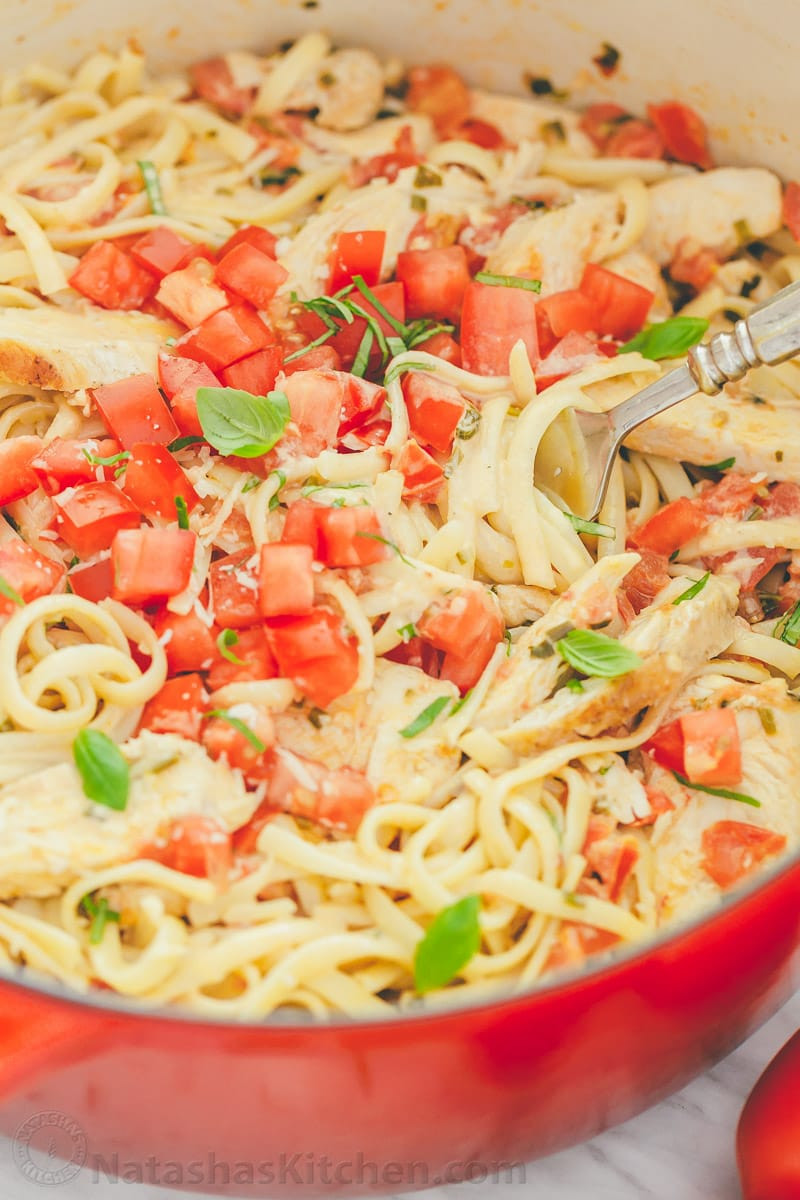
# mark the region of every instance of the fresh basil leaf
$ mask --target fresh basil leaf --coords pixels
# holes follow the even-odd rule
[[[238,644],[239,640],[239,636],[235,630],[226,627],[221,630],[216,640],[217,647],[221,655],[230,662],[236,665],[243,665],[243,660],[230,650],[230,646]]]
[[[212,388],[200,387],[197,392],[196,400],[198,416],[206,440],[221,453],[249,458],[263,455],[269,452],[281,437],[290,418],[288,398],[282,391],[272,391],[265,397],[256,396],[244,391],[230,388]]]
[[[375,339],[375,334],[368,324],[365,330],[357,350],[351,369],[351,374],[357,377],[363,377],[368,369],[370,356]]]
[[[451,697],[445,695],[438,697],[419,713],[417,717],[405,727],[399,731],[401,737],[408,739],[418,736],[433,723],[450,701]]]
[[[753,807],[761,807],[761,802],[751,796],[724,788],[714,787],[692,782],[687,778],[674,770],[673,774],[679,783],[686,787],[708,794],[740,802]]]
[[[673,600],[672,604],[676,606],[697,596],[705,587],[710,577],[710,571],[709,571]]]
[[[225,722],[241,734],[257,752],[262,753],[266,750],[266,746],[246,723],[226,710],[222,709],[212,709],[205,714],[205,718],[216,718]]]
[[[20,607],[25,607],[25,602],[21,595],[0,575],[0,595],[11,601],[16,605]]]
[[[709,323],[707,319],[687,316],[675,316],[660,323],[648,326],[619,348],[619,354],[637,351],[644,357],[655,361],[680,356],[701,340],[708,328]]]
[[[191,445],[206,442],[205,438],[198,435],[187,435],[176,438],[167,445],[167,450],[172,453],[179,451]]]
[[[437,915],[416,948],[414,959],[414,979],[417,992],[421,994],[447,985],[479,950],[481,941],[479,920],[480,898],[476,895],[470,895],[443,909]]]
[[[167,210],[163,198],[159,175],[153,163],[145,160],[139,160],[137,164],[139,168],[145,188],[151,212],[156,215],[167,215]]]
[[[104,896],[95,901],[91,894],[87,893],[81,901],[81,906],[91,919],[89,940],[91,944],[96,945],[102,943],[105,927],[108,921],[119,922],[121,918],[121,913],[110,908],[108,901]]]
[[[84,794],[94,802],[119,811],[124,811],[127,805],[129,789],[129,766],[115,742],[100,730],[87,728],[80,731],[73,741],[72,750],[74,760],[81,778]]]
[[[190,529],[188,509],[185,499],[181,496],[175,496],[174,500],[177,516],[178,525],[180,529],[186,530]]]
[[[519,276],[505,275],[484,271],[478,271],[474,277],[477,282],[497,286],[515,287],[540,294],[542,285],[540,280],[523,278]]]
[[[577,532],[581,533],[610,539],[616,537],[616,532],[615,528],[609,525],[583,519],[574,514],[567,512],[565,514],[570,523]]]
[[[93,453],[85,447],[81,447],[81,452],[90,464],[97,466],[112,466],[125,461],[129,460],[132,456],[130,451],[122,451],[110,456],[103,457]]]
[[[800,600],[786,615],[779,623],[774,630],[773,636],[786,643],[792,646],[797,646],[800,639]]]
[[[577,671],[588,677],[616,678],[628,673],[640,666],[642,661],[639,655],[613,638],[599,632],[581,629],[574,629],[555,643],[556,649],[564,660]]]

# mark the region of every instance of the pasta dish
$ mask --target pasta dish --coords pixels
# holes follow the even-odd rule
[[[637,429],[619,459],[598,521],[581,520],[586,473],[572,409],[610,410],[678,363],[690,347],[800,277],[800,188],[757,166],[715,166],[701,117],[677,100],[655,103],[639,118],[608,102],[578,112],[550,79],[528,77],[524,96],[471,89],[450,66],[410,67],[311,33],[266,55],[231,53],[176,75],[152,76],[136,48],[94,54],[71,73],[30,65],[0,82],[0,951],[5,967],[212,1016],[375,1014],[507,992],[634,943],[721,896],[800,842],[800,707],[792,685],[800,673],[800,364],[757,369],[715,398],[697,396]]]

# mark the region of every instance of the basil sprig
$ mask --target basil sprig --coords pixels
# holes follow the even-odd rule
[[[115,742],[100,730],[87,728],[80,731],[74,739],[72,749],[74,761],[81,777],[83,790],[86,796],[95,802],[118,811],[125,811],[127,804],[130,779],[129,766]]]
[[[555,643],[556,650],[567,663],[582,674],[589,677],[616,678],[629,673],[641,665],[642,660],[638,654],[618,641],[599,632],[590,630],[574,629]]]
[[[675,316],[660,323],[648,326],[619,348],[619,354],[637,351],[645,358],[656,360],[678,357],[700,341],[708,329],[709,323],[707,319],[687,316]]]
[[[451,697],[444,695],[438,697],[419,713],[415,719],[399,731],[401,737],[409,739],[417,736],[431,725],[450,701]]]
[[[476,895],[469,895],[440,911],[417,946],[414,959],[414,979],[417,992],[424,993],[447,985],[479,950],[481,939],[479,920],[480,898]]]
[[[221,453],[248,458],[261,456],[269,452],[281,437],[290,418],[288,398],[282,391],[271,391],[263,398],[238,389],[200,387],[197,392],[196,402],[198,415],[205,439]]]

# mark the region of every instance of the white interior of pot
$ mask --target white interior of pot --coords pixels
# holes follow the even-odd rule
[[[321,27],[343,42],[366,45],[417,62],[444,60],[459,65],[471,81],[505,91],[522,91],[524,71],[549,76],[557,87],[568,88],[576,105],[607,96],[640,111],[648,100],[681,98],[695,105],[709,120],[718,160],[762,162],[789,177],[800,175],[800,141],[791,132],[798,90],[796,65],[800,39],[800,4],[795,0],[773,0],[762,6],[747,0],[502,0],[406,0],[398,7],[365,0],[305,0],[76,0],[21,0],[5,6],[0,66],[12,70],[22,61],[40,60],[67,66],[101,45],[114,49],[133,37],[158,67],[181,64],[233,48],[269,49],[283,39]],[[605,80],[591,62],[606,40],[622,53],[618,72]]]

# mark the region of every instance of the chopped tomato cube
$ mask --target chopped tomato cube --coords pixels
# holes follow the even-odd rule
[[[740,738],[735,713],[730,707],[696,711],[679,718],[684,741],[684,774],[691,782],[716,786],[733,786],[741,782],[742,774]]]
[[[85,565],[78,565],[70,571],[68,576],[71,589],[76,594],[95,603],[111,596],[113,584],[113,571],[109,554],[95,562]]]
[[[468,118],[458,128],[455,132],[457,137],[465,139],[483,148],[491,150],[502,149],[506,144],[504,137],[498,128],[493,124],[477,118]]]
[[[620,587],[625,596],[632,607],[634,614],[638,614],[651,603],[657,593],[670,581],[667,555],[655,553],[649,550],[642,550],[640,560],[624,578]]]
[[[217,624],[222,628],[228,627],[238,629],[253,625],[261,619],[258,604],[258,582],[256,574],[256,551],[252,548],[248,548],[212,562],[209,572],[212,606]]]
[[[759,505],[763,507],[765,516],[774,519],[779,517],[796,516],[800,515],[800,485],[794,482],[782,481],[773,486],[766,497],[759,500]]]
[[[719,269],[720,257],[712,248],[703,246],[693,238],[687,237],[679,241],[668,268],[670,277],[673,281],[687,284],[699,292],[706,287]]]
[[[622,123],[618,124],[605,143],[603,153],[610,157],[624,157],[659,160],[663,157],[665,148],[663,139],[658,130],[647,121],[639,119],[630,119]]]
[[[46,557],[18,538],[0,545],[0,579],[17,593],[23,601],[27,602],[60,589],[66,572],[61,564]],[[16,609],[16,602],[0,592],[0,615],[11,615]]]
[[[331,770],[322,764],[298,755],[285,753],[279,749],[272,760],[272,768],[267,778],[267,791],[258,831],[267,823],[270,811],[286,811],[318,822],[327,827],[355,833],[364,814],[375,802],[374,790],[365,776],[360,772],[348,767]]]
[[[122,448],[119,442],[111,438],[91,439],[68,439],[56,438],[39,452],[30,463],[43,489],[51,495],[64,489],[97,479],[98,467],[90,461],[84,451],[100,458],[110,458],[120,453]]]
[[[409,88],[406,97],[406,102],[410,110],[426,113],[432,119],[437,131],[441,134],[461,125],[469,117],[471,102],[469,89],[459,74],[448,65],[430,65],[411,68],[408,75]]]
[[[170,400],[173,413],[182,434],[202,436],[203,431],[198,418],[196,404],[196,395],[199,387],[220,387],[220,381],[206,364],[188,358],[163,353],[159,355],[159,378],[161,386]]]
[[[286,376],[309,370],[329,370],[340,371],[342,366],[341,357],[334,347],[328,344],[322,344],[309,350],[300,357],[284,361],[283,368]]]
[[[440,332],[419,343],[415,348],[440,358],[457,366],[462,366],[462,358],[461,349],[458,343],[450,334]]]
[[[663,140],[668,155],[678,161],[694,165],[707,170],[714,165],[708,145],[708,135],[705,123],[698,113],[688,106],[679,102],[667,102],[659,105],[648,105],[648,115]]]
[[[22,435],[0,441],[0,507],[33,493],[39,486],[39,476],[33,465],[34,460],[38,458],[42,450],[42,441],[39,437],[31,435]]]
[[[622,340],[632,337],[643,326],[654,299],[654,293],[638,284],[594,263],[588,263],[584,269],[579,290],[594,303],[597,315],[596,332]]]
[[[366,506],[356,506],[339,508],[316,506],[316,514],[319,542],[319,560],[330,567],[366,566],[386,559],[390,553],[382,538],[379,520],[375,510]]]
[[[604,357],[598,349],[598,344],[590,340],[582,333],[570,332],[553,346],[547,355],[537,365],[535,374],[538,391],[542,391],[556,382],[599,361]]]
[[[194,244],[179,236],[166,226],[160,226],[146,232],[131,245],[130,254],[139,264],[153,273],[159,279],[177,269],[184,261],[188,252],[192,250]]]
[[[208,879],[221,889],[227,885],[233,862],[233,844],[231,835],[220,821],[215,818],[199,815],[191,815],[178,818],[172,822],[165,837],[159,838],[159,843],[146,846],[139,850],[139,857],[155,860],[168,868],[181,873]]]
[[[461,344],[463,365],[465,369],[480,375],[504,376],[508,374],[509,354],[518,340],[522,339],[534,367],[539,358],[536,317],[537,295],[528,289],[471,282],[465,291],[461,317]]]
[[[586,859],[585,873],[577,889],[579,893],[593,895],[613,903],[617,902],[628,878],[639,857],[638,845],[634,837],[616,834],[609,822],[594,817],[589,820],[588,832],[582,851]]]
[[[254,776],[258,779],[264,768],[264,760],[275,739],[274,724],[269,712],[253,709],[253,717],[243,721],[256,740],[262,744],[263,749],[258,748],[244,733],[222,717],[213,717],[205,722],[201,735],[202,742],[210,757],[225,760],[231,768],[240,770],[247,777]]]
[[[223,244],[219,251],[219,257],[222,258],[236,246],[243,244],[251,245],[270,257],[274,259],[277,242],[276,236],[266,229],[260,226],[250,225],[243,225]]]
[[[275,343],[275,336],[250,306],[237,305],[219,311],[204,321],[179,343],[181,355],[206,363],[213,371],[219,371],[233,363]]]
[[[612,134],[622,123],[626,123],[630,118],[625,109],[614,103],[601,102],[588,107],[581,116],[579,123],[579,127],[592,141],[597,149],[602,152],[608,140]]]
[[[212,266],[203,258],[195,258],[186,266],[163,276],[155,298],[178,320],[188,328],[196,327],[227,306],[229,298],[226,292],[214,282]]]
[[[709,524],[709,518],[694,500],[682,497],[664,506],[643,524],[632,531],[629,541],[635,548],[649,550],[659,554],[670,555],[700,533]]]
[[[674,720],[659,728],[647,741],[642,744],[642,750],[647,753],[660,766],[667,770],[684,774],[684,753],[685,747],[683,731],[679,720]]]
[[[392,467],[402,473],[405,480],[403,494],[406,499],[423,503],[435,503],[439,496],[445,481],[443,469],[414,439],[410,439],[392,459]]]
[[[242,390],[257,396],[265,396],[274,388],[277,376],[282,367],[283,352],[279,346],[271,346],[226,367],[222,372],[222,380],[225,386]]]
[[[408,413],[410,428],[416,439],[444,453],[450,453],[455,436],[456,430],[468,407],[466,402],[456,388],[423,372],[408,372],[403,376],[402,387]]]
[[[179,430],[152,376],[144,373],[93,389],[91,395],[107,427],[125,449],[130,450],[134,444],[146,442],[166,445],[178,436]]]
[[[153,274],[138,263],[131,256],[112,242],[100,241],[93,244],[83,256],[69,279],[70,286],[98,305],[106,309],[139,310],[157,289],[157,279]]]
[[[719,482],[705,489],[697,498],[697,504],[703,513],[718,516],[743,516],[756,502],[763,485],[754,481],[751,477],[733,472],[727,472]],[[775,505],[775,500],[770,497],[764,499],[765,512],[769,510],[769,516],[779,515],[769,507]],[[793,484],[785,486],[797,489],[797,493],[800,497],[800,488]],[[788,510],[780,515],[791,515]],[[800,507],[794,511],[800,512]]]
[[[594,301],[576,288],[556,293],[539,300],[536,305],[537,332],[540,352],[547,354],[552,350],[556,343],[571,332],[584,333],[597,330],[599,322],[598,315]]]
[[[354,276],[361,275],[368,287],[373,287],[380,282],[382,260],[386,241],[386,232],[382,230],[339,233],[335,240],[330,259],[330,273],[329,290],[335,292],[351,283]]]
[[[503,636],[504,628],[502,618],[494,602],[481,586],[464,589],[429,607],[416,623],[420,637],[445,653],[440,676],[455,683],[463,692],[474,686]]]
[[[189,740],[199,741],[203,720],[203,715],[208,705],[209,698],[200,674],[183,674],[167,681],[157,694],[150,699],[145,706],[139,727],[157,733],[172,733]]]
[[[124,603],[144,605],[182,593],[189,584],[197,535],[193,531],[173,527],[159,529],[147,528],[117,531],[111,545],[111,558],[114,577],[112,589],[113,598]]]
[[[264,626],[260,624],[237,630],[238,640],[228,647],[228,651],[240,660],[237,664],[219,655],[208,675],[208,686],[213,692],[232,683],[271,679],[277,675],[277,666],[270,651]]]
[[[408,316],[412,318],[430,317],[440,320],[458,322],[465,291],[471,280],[464,246],[454,245],[448,247],[425,250],[406,250],[399,253],[397,261],[396,277],[404,284]]]
[[[259,582],[259,605],[261,614],[265,617],[305,615],[312,610],[314,598],[314,580],[312,571],[313,553],[309,545],[281,543],[268,543],[261,547]]]
[[[215,663],[218,653],[214,626],[210,627],[193,610],[186,614],[176,614],[165,609],[151,617],[152,625],[164,648],[170,675],[186,672],[208,670]]]
[[[308,499],[301,499],[288,506],[281,538],[282,543],[307,545],[311,548],[314,558],[318,560],[320,552],[320,544],[318,514],[320,506]]]
[[[322,450],[335,446],[338,436],[340,417],[348,395],[348,376],[341,372],[308,370],[296,373],[286,379],[282,388],[288,399],[292,422],[298,427],[303,453],[315,458]]]
[[[350,690],[358,677],[358,650],[356,640],[348,637],[341,617],[329,608],[318,606],[305,616],[272,619],[267,626],[268,642],[283,677],[290,678],[315,706],[326,708],[336,698]]]
[[[288,278],[288,271],[273,259],[251,244],[242,241],[227,252],[220,260],[216,270],[216,278],[224,286],[260,309],[266,308],[279,288]]]
[[[187,476],[170,452],[163,446],[157,446],[147,443],[137,443],[132,448],[132,457],[128,460],[122,481],[122,489],[144,515],[156,514],[165,519],[177,520],[176,499],[182,498],[189,512],[199,503],[199,499]]]
[[[702,865],[707,874],[722,888],[729,887],[749,874],[765,858],[779,853],[786,848],[786,837],[769,830],[740,821],[724,820],[715,823],[704,830],[701,841],[703,852]]]
[[[338,433],[340,437],[370,422],[384,406],[387,396],[385,388],[362,378],[344,373],[344,393],[341,406]]]
[[[54,498],[55,513],[51,526],[71,549],[82,558],[90,557],[108,548],[117,532],[121,530],[136,530],[141,522],[141,514],[134,504],[113,482],[95,482],[80,485]]]
[[[190,69],[190,76],[193,87],[199,96],[223,112],[232,116],[243,116],[252,105],[257,89],[253,86],[238,86],[235,82],[230,66],[224,57],[215,57],[192,65]]]
[[[800,243],[800,183],[793,181],[786,183],[783,199],[783,220],[794,240]]]
[[[395,138],[393,151],[377,155],[352,163],[349,173],[348,179],[352,187],[360,187],[375,178],[382,177],[394,182],[400,170],[405,167],[419,164],[421,159],[415,148],[411,125],[403,125]]]

